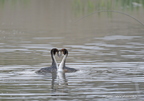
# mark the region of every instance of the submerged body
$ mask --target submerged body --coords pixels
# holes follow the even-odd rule
[[[43,75],[48,73],[52,73],[57,71],[57,68],[50,66],[52,67],[48,67],[42,68],[39,70],[35,72],[38,74],[43,74]]]
[[[66,74],[66,72],[69,73],[79,71],[76,69],[68,67],[64,67],[63,70]]]
[[[36,71],[37,74],[42,74],[43,75],[49,73],[53,73],[59,71],[60,71],[62,70],[57,70],[57,68],[50,66],[52,67],[46,67],[39,69],[41,70]],[[63,69],[62,72],[67,73],[69,73],[79,71],[76,69],[68,67],[64,67]]]

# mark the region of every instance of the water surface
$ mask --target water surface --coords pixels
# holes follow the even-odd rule
[[[55,2],[54,0],[40,1],[38,0],[32,1],[22,2],[17,1],[14,3],[8,1],[3,3],[3,9],[1,9],[0,28],[0,78],[0,99],[4,101],[16,101],[27,100],[34,101],[47,100],[54,101],[52,100],[65,101],[69,100],[80,101],[109,101],[113,100],[118,101],[137,101],[144,100],[144,89],[143,85],[144,77],[144,48],[144,34],[143,36],[144,29],[141,24],[127,16],[115,13],[107,14],[108,13],[94,14],[78,21],[78,19],[94,11],[93,7],[91,4],[91,0],[89,2],[89,11],[87,8],[86,3],[73,0],[65,3],[61,2]],[[51,64],[50,50],[55,47],[59,49],[64,48],[68,49],[69,53],[66,65],[69,67],[79,69],[79,71],[74,73],[67,73],[58,79],[56,74],[40,75],[36,74],[35,71],[41,68],[50,66]],[[125,13],[131,14],[141,21],[143,21],[143,9],[140,5],[135,12],[135,5],[132,10],[125,9]],[[85,4],[85,12],[83,12],[82,8],[73,8],[75,4],[81,5]],[[119,5],[118,10],[125,6]]]

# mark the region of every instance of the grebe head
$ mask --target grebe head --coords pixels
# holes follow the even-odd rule
[[[62,54],[67,56],[68,54],[68,50],[66,49],[60,49],[62,50],[58,50],[60,51],[59,56],[62,56]]]
[[[58,56],[59,54],[59,50],[55,48],[54,48],[51,50],[51,54],[56,55],[56,52]]]

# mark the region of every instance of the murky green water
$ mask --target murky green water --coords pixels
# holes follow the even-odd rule
[[[53,100],[64,101],[70,100],[77,101],[119,101],[139,101],[144,100],[144,85],[143,87],[144,76],[144,26],[132,18],[126,15],[114,12],[108,13],[106,12],[96,13],[86,17],[83,17],[91,13],[98,11],[97,9],[104,10],[117,10],[133,16],[144,24],[143,11],[143,1],[139,0],[127,3],[122,0],[119,2],[116,0],[112,3],[108,0],[106,2],[98,0],[99,1],[87,0],[69,0],[71,1],[63,0],[59,1],[55,0],[23,0],[5,1],[1,0],[0,16],[0,87],[0,97],[1,101],[19,101],[23,100],[30,101],[40,101],[44,100],[53,101]],[[79,71],[74,73],[66,73],[62,79],[58,79],[55,74],[49,74],[45,76],[36,74],[35,71],[41,68],[46,67],[51,65],[50,51],[53,47],[62,48],[67,48],[69,52],[66,65],[73,68],[79,69]]]

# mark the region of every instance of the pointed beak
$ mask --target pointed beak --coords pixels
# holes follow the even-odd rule
[[[62,55],[62,51],[60,49],[57,53],[58,57],[61,57]]]

